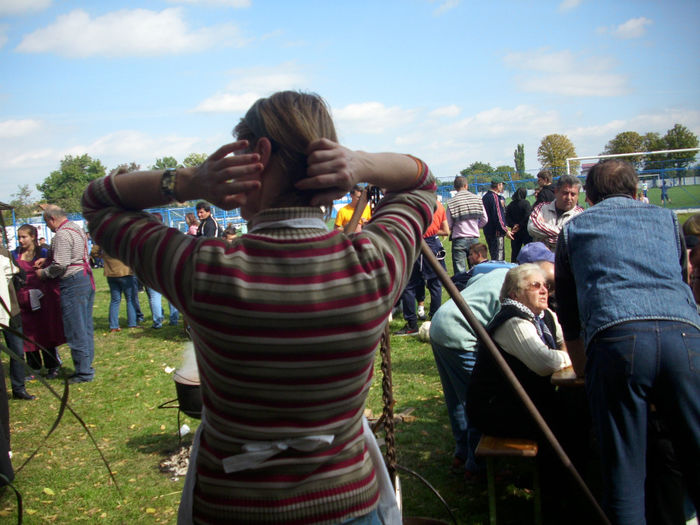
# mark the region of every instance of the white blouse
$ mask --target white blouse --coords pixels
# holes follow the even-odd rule
[[[536,328],[532,322],[518,317],[513,317],[500,326],[492,336],[498,346],[521,361],[530,369],[541,376],[547,376],[556,371],[571,365],[570,357],[566,351],[550,349],[543,342],[539,336]],[[555,330],[554,337],[558,348],[563,348],[563,332],[555,313],[550,310],[555,320]]]

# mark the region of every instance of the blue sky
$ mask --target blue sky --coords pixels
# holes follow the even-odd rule
[[[135,162],[146,168],[165,155],[182,161],[189,152],[210,153],[231,138],[230,131],[255,99],[286,88],[320,93],[331,106],[341,141],[353,149],[408,152],[424,158],[439,178],[449,179],[474,161],[512,165],[515,145],[524,143],[527,169],[538,170],[536,151],[543,136],[552,133],[567,134],[579,155],[597,155],[619,131],[664,132],[679,122],[700,136],[700,1],[564,1],[366,0],[341,1],[183,0],[140,1],[0,0],[0,201],[9,202],[21,183],[35,188],[68,155],[87,154],[102,161],[108,170],[122,163]]]

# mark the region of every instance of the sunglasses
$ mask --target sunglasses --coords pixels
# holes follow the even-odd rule
[[[548,283],[540,281],[533,281],[528,283],[527,284],[525,288],[530,291],[541,290],[539,289],[544,288],[551,292],[551,287]]]

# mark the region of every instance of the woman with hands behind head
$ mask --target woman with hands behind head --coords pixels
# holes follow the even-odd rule
[[[324,101],[316,95],[282,91],[255,103],[234,130],[238,141],[222,146],[201,167],[122,174],[93,181],[83,196],[84,212],[97,243],[132,267],[146,283],[162,292],[188,318],[197,355],[204,407],[180,507],[180,522],[313,523],[377,522],[379,514],[390,520],[391,508],[380,503],[378,485],[383,463],[371,461],[362,415],[373,372],[373,359],[389,313],[404,287],[435,204],[435,182],[424,162],[404,154],[355,152],[338,144],[334,126]],[[193,238],[161,224],[139,209],[199,198],[226,209],[239,207],[248,224],[248,233],[227,243],[220,239]],[[387,188],[387,195],[362,233],[350,235],[327,229],[320,205],[328,206],[360,181]]]

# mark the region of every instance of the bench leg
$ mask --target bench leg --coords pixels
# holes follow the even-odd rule
[[[495,485],[494,462],[493,457],[489,456],[486,458],[487,466],[488,499],[489,501],[489,521],[490,525],[496,525],[497,521],[496,516],[496,502]]]
[[[542,513],[541,496],[541,492],[539,476],[539,470],[537,465],[537,461],[533,461],[533,486],[535,494],[534,495],[534,521],[535,525],[542,525]]]

